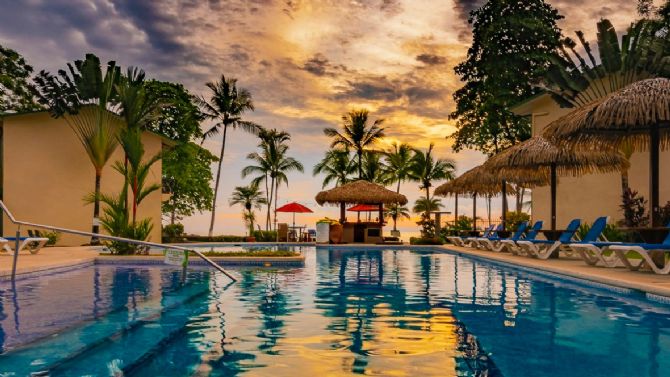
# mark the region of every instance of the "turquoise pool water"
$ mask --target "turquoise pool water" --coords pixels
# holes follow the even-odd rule
[[[179,270],[165,266],[126,266],[98,265],[53,275],[19,281],[16,286],[0,283],[0,376],[48,375],[55,376],[236,376],[331,376],[355,374],[397,376],[665,376],[670,367],[670,307],[643,299],[642,295],[621,295],[560,280],[545,278],[450,254],[402,250],[348,251],[305,248],[305,268],[236,269],[240,281],[234,284],[204,268],[192,270],[183,281]]]

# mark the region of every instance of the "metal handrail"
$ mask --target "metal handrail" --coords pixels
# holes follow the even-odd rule
[[[238,280],[226,271],[219,265],[203,254],[199,251],[193,249],[189,249],[179,246],[136,240],[119,237],[76,230],[41,224],[39,224],[17,220],[10,211],[2,200],[0,200],[0,206],[3,212],[7,215],[11,222],[19,226],[23,225],[33,227],[66,233],[84,236],[93,237],[110,240],[165,249],[181,250],[187,252],[192,252],[203,260],[212,267],[225,275],[234,282]],[[14,261],[12,273],[12,279],[14,278],[16,265],[16,261],[18,254],[18,248],[14,254]]]

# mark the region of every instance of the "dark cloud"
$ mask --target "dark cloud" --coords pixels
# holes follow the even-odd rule
[[[327,70],[330,66],[330,61],[323,55],[317,52],[311,59],[307,60],[303,66],[303,69],[315,75],[319,76],[323,76],[327,74]]]
[[[438,65],[445,64],[447,61],[446,57],[438,55],[427,53],[423,53],[421,54],[416,56],[416,60],[423,63],[427,65]]]
[[[380,77],[370,77],[353,80],[348,81],[348,86],[342,91],[336,95],[336,98],[343,99],[354,99],[377,100],[393,101],[402,97],[402,93],[398,89],[396,83],[388,80],[384,77],[378,76]]]

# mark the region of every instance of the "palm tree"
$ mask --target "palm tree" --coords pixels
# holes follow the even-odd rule
[[[354,150],[357,155],[358,167],[358,178],[363,180],[363,151],[367,148],[372,145],[380,138],[385,137],[384,128],[380,127],[384,120],[380,119],[375,120],[372,124],[368,123],[369,114],[368,110],[363,109],[361,110],[353,110],[346,114],[342,117],[343,125],[342,133],[334,128],[328,128],[324,129],[324,134],[332,139],[331,148],[340,146],[345,148]]]
[[[422,213],[426,214],[427,213],[439,210],[444,206],[439,199],[427,199],[423,196],[416,200],[412,210],[416,214]]]
[[[363,157],[363,165],[362,169],[363,173],[363,179],[364,179],[370,182],[382,184],[386,181],[384,175],[386,171],[386,167],[383,163],[381,159],[381,153],[374,151],[368,151],[370,150],[364,152]]]
[[[385,216],[392,219],[393,223],[393,231],[396,232],[397,230],[397,220],[403,218],[410,219],[410,215],[409,210],[406,206],[401,206],[397,204],[394,204],[385,208]]]
[[[453,161],[445,159],[435,159],[432,153],[435,144],[431,143],[428,149],[425,153],[420,150],[415,150],[412,160],[411,178],[420,183],[420,189],[425,190],[425,197],[428,202],[431,202],[430,191],[434,181],[445,180],[450,180],[454,178],[455,164]],[[426,209],[426,214],[428,217],[430,211]]]
[[[257,164],[245,167],[242,171],[242,176],[245,177],[256,172],[259,175],[252,181],[256,184],[265,181],[267,186],[268,177],[270,181],[270,192],[267,203],[268,207],[266,226],[268,226],[270,215],[270,208],[274,199],[275,211],[277,207],[279,186],[282,182],[288,184],[288,179],[286,174],[293,171],[304,172],[304,167],[300,162],[293,158],[286,155],[289,148],[287,143],[290,139],[290,134],[284,131],[279,131],[275,129],[269,130],[262,130],[259,134],[261,141],[259,145],[260,152],[254,152],[246,156]]]
[[[385,160],[386,170],[384,175],[386,184],[390,184],[397,183],[397,188],[396,192],[400,194],[400,187],[401,183],[411,179],[411,175],[414,161],[413,160],[412,149],[410,145],[405,143],[400,144],[396,143],[392,143],[393,150],[385,153]]]
[[[342,185],[350,181],[350,176],[355,172],[356,168],[354,161],[350,157],[348,150],[338,149],[331,149],[326,152],[324,158],[314,166],[312,175],[325,174],[322,186],[324,188],[334,181],[336,186]]]
[[[259,191],[258,185],[252,183],[248,186],[239,186],[235,188],[229,201],[230,205],[241,205],[244,209],[244,214],[245,223],[249,225],[249,236],[253,235],[254,226],[253,225],[255,218],[253,211],[255,209],[260,209],[262,205],[267,202],[262,191]]]
[[[122,120],[115,114],[117,95],[115,87],[120,77],[120,70],[113,61],[108,62],[106,70],[103,75],[99,58],[92,54],[87,54],[84,60],[76,60],[73,65],[68,63],[68,69],[59,71],[57,77],[43,70],[35,79],[40,103],[48,107],[53,117],[63,117],[84,148],[94,168],[95,174],[95,182],[94,187],[92,233],[99,234],[100,200],[100,188],[103,169],[118,145],[117,138],[118,133],[122,126]],[[93,235],[91,239],[91,244],[99,244],[99,239]]]
[[[260,130],[260,126],[251,122],[242,120],[242,115],[248,110],[254,111],[254,107],[250,93],[246,90],[241,88],[237,89],[237,80],[233,78],[226,78],[223,74],[218,82],[209,82],[205,85],[212,91],[209,101],[203,98],[196,99],[202,110],[205,118],[214,119],[217,123],[203,134],[203,141],[208,138],[218,135],[223,128],[223,136],[215,183],[211,217],[208,236],[212,237],[216,213],[216,204],[221,174],[221,168],[225,151],[227,132],[228,128],[236,129],[239,128],[250,133],[257,134]]]

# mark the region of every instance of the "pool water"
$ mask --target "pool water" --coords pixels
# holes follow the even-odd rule
[[[332,376],[357,374],[395,376],[665,376],[670,368],[670,306],[647,301],[640,295],[621,295],[560,280],[550,279],[451,254],[400,250],[370,250],[350,251],[304,248],[305,268],[239,268],[233,272],[241,278],[233,285],[223,276],[204,268],[191,269],[185,277],[174,267],[97,265],[62,273],[0,285],[0,376],[48,375],[53,376]]]

